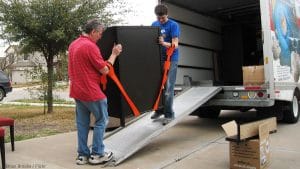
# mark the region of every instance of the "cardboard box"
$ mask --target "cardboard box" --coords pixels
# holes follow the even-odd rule
[[[230,157],[230,169],[265,169],[269,166],[270,162],[270,144],[269,133],[277,127],[276,122],[276,118],[270,118],[265,120],[261,120],[256,122],[239,125],[234,121],[229,122],[223,125],[222,126],[228,136],[226,140],[230,141],[229,147]],[[239,130],[243,128],[248,130]],[[256,132],[252,131],[256,130]],[[242,140],[240,136],[242,136]]]
[[[243,85],[247,86],[260,85],[264,84],[265,80],[264,75],[264,66],[262,65],[258,66],[245,66],[241,69],[243,69]]]

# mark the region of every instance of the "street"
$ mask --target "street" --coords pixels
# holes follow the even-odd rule
[[[37,96],[33,96],[32,93],[31,95],[27,87],[24,87],[20,88],[13,88],[13,91],[7,94],[7,95],[0,103],[11,102],[22,99],[32,99]],[[69,93],[68,89],[63,90],[61,89],[59,90],[54,90],[53,93],[53,98],[56,99],[60,99],[68,101],[73,101],[73,99],[69,98]],[[31,92],[37,92],[37,90],[33,89],[31,89]],[[35,87],[30,87],[33,88]]]

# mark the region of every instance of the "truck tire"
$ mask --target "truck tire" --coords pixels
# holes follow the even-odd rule
[[[2,101],[5,96],[5,92],[1,87],[0,89],[0,101]]]
[[[196,115],[200,118],[218,118],[219,114],[220,116],[220,111],[222,111],[218,108],[208,107],[201,107],[199,108],[192,113],[195,115]]]
[[[258,119],[263,119],[271,117],[276,117],[277,121],[282,121],[283,119],[283,109],[285,104],[286,106],[286,103],[282,101],[275,101],[275,104],[273,106],[269,107],[257,107],[255,108],[257,112],[257,114],[256,114]]]
[[[293,100],[291,102],[287,102],[286,108],[283,109],[283,115],[284,113],[283,121],[287,123],[297,123],[299,119],[299,109],[300,111],[299,102],[299,92],[297,91],[294,92]]]

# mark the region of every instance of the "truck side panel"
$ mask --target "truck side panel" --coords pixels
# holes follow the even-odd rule
[[[269,84],[268,89],[267,89],[271,99],[274,99],[275,97],[274,86],[274,76],[273,63],[272,44],[272,39],[270,31],[270,20],[269,22],[270,14],[270,10],[269,4],[270,6],[269,0],[262,0],[261,2],[260,0],[261,19],[263,38],[263,53],[265,80],[266,83]]]
[[[270,0],[267,0],[268,6],[269,17],[268,26],[270,34],[270,47],[268,47],[272,49],[272,56],[273,64],[275,87],[276,99],[280,100],[284,100],[291,101],[293,94],[294,88],[299,87],[300,65],[300,26],[297,21],[299,20],[300,0],[289,1],[291,0],[278,0],[274,1]]]

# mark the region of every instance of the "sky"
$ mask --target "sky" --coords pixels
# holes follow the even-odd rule
[[[157,5],[158,1],[159,0],[126,0],[131,10],[132,8],[133,12],[124,17],[125,22],[127,22],[126,26],[127,25],[140,25],[149,26],[156,18],[154,12],[154,7]]]
[[[5,57],[5,55],[4,51],[6,50],[8,46],[5,42],[4,40],[0,39],[0,57]]]

